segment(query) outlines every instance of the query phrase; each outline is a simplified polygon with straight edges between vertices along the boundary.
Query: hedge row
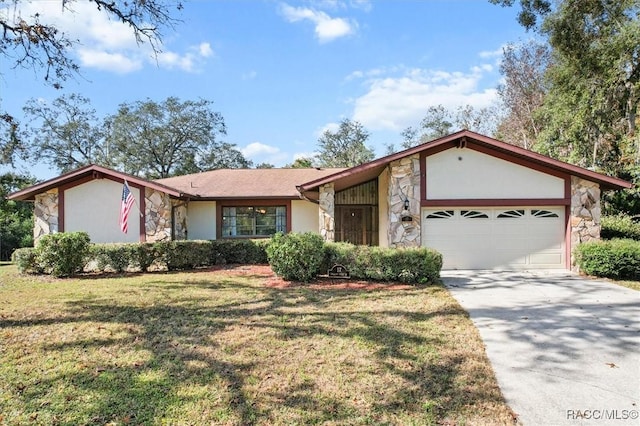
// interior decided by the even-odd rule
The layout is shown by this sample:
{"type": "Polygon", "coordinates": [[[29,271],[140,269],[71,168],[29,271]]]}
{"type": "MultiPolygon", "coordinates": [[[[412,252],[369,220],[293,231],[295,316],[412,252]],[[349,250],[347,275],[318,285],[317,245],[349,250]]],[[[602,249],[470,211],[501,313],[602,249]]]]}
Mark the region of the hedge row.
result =
{"type": "Polygon", "coordinates": [[[275,273],[287,280],[309,281],[318,275],[326,273],[334,265],[339,264],[345,266],[352,278],[379,281],[391,281],[409,283],[432,283],[438,280],[442,264],[442,255],[434,250],[425,248],[397,249],[354,245],[346,243],[324,243],[319,235],[312,233],[303,234],[276,234],[267,249],[269,262],[275,273]]]}
{"type": "Polygon", "coordinates": [[[88,235],[82,232],[50,234],[43,236],[35,247],[19,249],[14,252],[12,259],[22,273],[44,273],[56,276],[69,276],[82,271],[104,272],[147,271],[151,269],[166,270],[190,269],[223,264],[262,264],[267,262],[266,247],[268,240],[171,241],[151,243],[113,244],[90,244],[88,235]]]}
{"type": "Polygon", "coordinates": [[[410,283],[431,283],[437,281],[442,265],[442,255],[429,248],[395,249],[354,245],[345,243],[324,243],[321,237],[315,233],[295,234],[277,234],[270,240],[173,241],[152,243],[126,244],[90,244],[89,237],[85,232],[52,234],[42,237],[36,247],[16,250],[12,258],[22,273],[45,273],[57,276],[68,276],[83,271],[105,272],[146,271],[152,269],[169,270],[190,269],[230,263],[243,264],[270,264],[275,273],[287,280],[308,281],[326,272],[335,264],[345,265],[352,278],[380,281],[390,281],[410,283]]]}
{"type": "Polygon", "coordinates": [[[614,239],[605,241],[594,241],[580,245],[575,249],[576,261],[581,271],[589,275],[618,279],[632,279],[636,280],[640,279],[640,241],[628,239],[614,239]]]}
{"type": "Polygon", "coordinates": [[[346,243],[327,243],[325,247],[325,261],[323,267],[325,271],[333,265],[338,264],[346,266],[351,277],[362,279],[380,281],[394,281],[406,283],[416,283],[423,284],[436,282],[439,278],[442,265],[442,255],[435,250],[423,247],[415,248],[386,248],[366,246],[358,246],[346,243]]]}
{"type": "Polygon", "coordinates": [[[634,222],[630,216],[624,215],[614,215],[612,216],[603,216],[601,219],[601,238],[606,240],[615,238],[622,239],[627,239],[640,240],[640,222],[634,222]]]}

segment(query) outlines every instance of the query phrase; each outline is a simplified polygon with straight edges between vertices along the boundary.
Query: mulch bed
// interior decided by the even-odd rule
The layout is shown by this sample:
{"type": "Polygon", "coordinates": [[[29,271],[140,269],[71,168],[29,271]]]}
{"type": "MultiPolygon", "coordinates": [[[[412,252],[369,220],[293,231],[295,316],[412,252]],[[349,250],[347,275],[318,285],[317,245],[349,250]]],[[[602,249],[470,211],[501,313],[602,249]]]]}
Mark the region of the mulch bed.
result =
{"type": "Polygon", "coordinates": [[[321,290],[330,289],[363,290],[369,291],[382,290],[404,290],[416,288],[410,285],[398,283],[373,282],[364,280],[352,279],[340,279],[325,277],[319,277],[314,281],[307,283],[295,281],[286,281],[279,277],[274,273],[269,265],[224,265],[208,268],[208,271],[214,272],[223,270],[226,275],[248,276],[263,277],[265,287],[281,289],[294,288],[303,286],[308,288],[321,290]]]}

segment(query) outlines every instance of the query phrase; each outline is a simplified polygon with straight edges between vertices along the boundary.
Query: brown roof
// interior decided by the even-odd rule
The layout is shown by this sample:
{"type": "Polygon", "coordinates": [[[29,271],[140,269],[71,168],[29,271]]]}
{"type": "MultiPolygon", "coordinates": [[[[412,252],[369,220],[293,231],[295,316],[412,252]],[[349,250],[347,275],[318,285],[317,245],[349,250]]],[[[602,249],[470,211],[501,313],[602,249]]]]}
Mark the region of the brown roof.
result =
{"type": "Polygon", "coordinates": [[[175,197],[183,197],[189,195],[170,187],[138,177],[117,171],[99,165],[91,164],[61,175],[13,193],[8,196],[7,199],[14,200],[33,200],[36,195],[61,186],[70,184],[85,179],[111,178],[113,180],[122,181],[126,180],[128,183],[161,191],[175,197]]]}
{"type": "Polygon", "coordinates": [[[624,180],[608,176],[557,160],[535,152],[516,146],[467,130],[463,130],[441,138],[372,161],[352,168],[343,170],[331,175],[310,181],[299,186],[300,193],[310,194],[315,192],[319,186],[334,181],[336,191],[368,181],[377,177],[390,162],[412,155],[423,152],[428,155],[449,147],[453,148],[458,145],[461,140],[465,140],[515,159],[520,159],[571,175],[577,176],[600,184],[603,189],[613,189],[632,188],[633,184],[624,180]]]}
{"type": "Polygon", "coordinates": [[[199,173],[156,180],[155,182],[172,187],[182,192],[194,195],[203,199],[220,199],[251,198],[255,199],[276,198],[300,198],[297,188],[301,183],[319,179],[335,174],[345,169],[335,168],[327,169],[305,168],[292,168],[284,169],[274,168],[272,169],[220,169],[199,173]]]}

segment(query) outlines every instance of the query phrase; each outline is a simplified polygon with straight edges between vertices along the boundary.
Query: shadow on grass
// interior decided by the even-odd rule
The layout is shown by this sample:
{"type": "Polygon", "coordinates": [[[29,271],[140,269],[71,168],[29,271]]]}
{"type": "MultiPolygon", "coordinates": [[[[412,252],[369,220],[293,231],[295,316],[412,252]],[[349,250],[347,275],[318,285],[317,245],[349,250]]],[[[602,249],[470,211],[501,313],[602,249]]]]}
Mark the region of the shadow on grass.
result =
{"type": "MultiPolygon", "coordinates": [[[[111,336],[79,338],[43,345],[42,351],[55,358],[68,351],[79,355],[80,367],[38,380],[36,385],[23,388],[17,384],[13,385],[27,412],[49,411],[50,416],[61,418],[74,414],[63,423],[121,423],[144,424],[159,423],[184,409],[193,410],[191,416],[202,415],[205,421],[239,425],[330,422],[347,423],[358,417],[363,418],[362,422],[386,422],[395,415],[427,423],[458,416],[462,407],[478,401],[488,405],[504,403],[498,389],[481,390],[460,383],[461,367],[467,360],[443,353],[430,363],[416,354],[415,347],[439,348],[446,344],[446,337],[414,331],[406,324],[468,317],[458,305],[448,305],[431,312],[403,308],[379,309],[375,307],[393,296],[384,291],[363,293],[355,290],[310,290],[303,287],[282,289],[258,288],[232,281],[216,282],[198,279],[184,284],[155,281],[135,287],[147,291],[165,290],[173,295],[161,303],[142,306],[117,300],[84,298],[69,302],[64,316],[53,318],[0,319],[0,328],[100,324],[111,336]],[[281,386],[258,386],[255,381],[268,382],[273,367],[271,353],[296,341],[312,343],[341,340],[368,348],[376,369],[402,384],[378,390],[379,400],[371,403],[372,411],[365,415],[355,402],[358,394],[346,398],[322,391],[323,384],[313,377],[295,378],[281,386]],[[273,340],[244,354],[241,341],[253,333],[273,340]],[[210,292],[207,298],[175,294],[187,286],[210,292]],[[238,292],[238,298],[222,299],[221,290],[238,292]],[[57,389],[64,389],[62,399],[52,404],[51,398],[57,389]],[[227,340],[235,329],[243,330],[235,342],[227,340]],[[283,420],[282,407],[295,413],[283,420]],[[344,303],[359,307],[351,309],[336,306],[344,303]],[[365,298],[367,302],[364,308],[357,304],[365,298]],[[270,354],[260,356],[262,349],[270,354]]],[[[395,293],[404,297],[442,289],[411,289],[395,293]]],[[[325,362],[332,362],[342,354],[331,350],[325,362]]],[[[471,380],[481,380],[485,371],[477,371],[471,380]]],[[[308,355],[322,358],[320,351],[308,355]]],[[[189,420],[198,423],[197,416],[189,420]]]]}

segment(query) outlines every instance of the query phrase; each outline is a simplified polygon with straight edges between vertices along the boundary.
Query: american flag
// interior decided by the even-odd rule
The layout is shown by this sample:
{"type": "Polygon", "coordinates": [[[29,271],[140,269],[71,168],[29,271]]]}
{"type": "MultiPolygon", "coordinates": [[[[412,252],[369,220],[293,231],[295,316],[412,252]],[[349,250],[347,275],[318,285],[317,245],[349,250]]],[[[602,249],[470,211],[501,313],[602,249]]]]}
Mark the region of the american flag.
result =
{"type": "Polygon", "coordinates": [[[128,184],[125,179],[123,187],[121,203],[120,222],[120,227],[123,233],[127,233],[128,229],[128,219],[129,213],[135,201],[135,200],[129,188],[128,184]]]}

